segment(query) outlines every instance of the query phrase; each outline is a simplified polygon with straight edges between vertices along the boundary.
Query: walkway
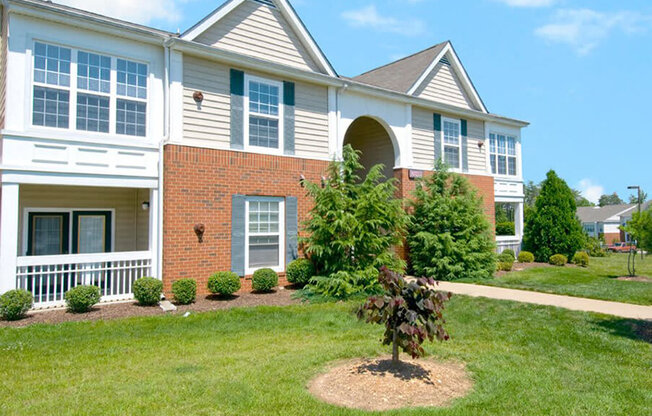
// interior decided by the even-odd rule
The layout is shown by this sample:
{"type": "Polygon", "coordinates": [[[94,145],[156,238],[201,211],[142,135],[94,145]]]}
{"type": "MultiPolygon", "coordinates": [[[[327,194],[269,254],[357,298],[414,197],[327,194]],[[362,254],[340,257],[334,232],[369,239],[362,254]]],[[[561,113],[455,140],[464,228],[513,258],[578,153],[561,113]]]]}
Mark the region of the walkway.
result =
{"type": "Polygon", "coordinates": [[[439,282],[438,289],[456,294],[478,297],[484,297],[493,299],[508,300],[542,305],[553,306],[579,311],[592,312],[611,315],[632,319],[652,320],[652,306],[647,306],[591,299],[543,293],[539,292],[520,290],[461,283],[439,282]]]}

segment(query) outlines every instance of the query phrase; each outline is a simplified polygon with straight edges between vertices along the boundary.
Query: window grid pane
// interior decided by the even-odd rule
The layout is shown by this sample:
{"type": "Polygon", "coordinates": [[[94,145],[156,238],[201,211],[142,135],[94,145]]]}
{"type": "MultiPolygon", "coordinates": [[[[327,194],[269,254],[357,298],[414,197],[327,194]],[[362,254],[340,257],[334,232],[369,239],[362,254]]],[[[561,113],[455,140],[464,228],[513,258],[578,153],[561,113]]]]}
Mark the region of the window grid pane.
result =
{"type": "Polygon", "coordinates": [[[279,87],[272,85],[253,81],[249,81],[249,108],[251,112],[266,115],[278,116],[279,112],[279,87]]]}
{"type": "Polygon", "coordinates": [[[109,98],[107,97],[84,94],[78,94],[77,103],[77,130],[100,132],[109,133],[109,98]]]}
{"type": "Polygon", "coordinates": [[[510,156],[515,156],[516,154],[515,138],[513,137],[507,137],[507,150],[508,150],[507,154],[510,156]]]}
{"type": "Polygon", "coordinates": [[[449,167],[454,168],[459,168],[459,158],[460,152],[459,147],[445,146],[444,149],[444,161],[449,167]]]}
{"type": "Polygon", "coordinates": [[[447,144],[459,145],[459,135],[460,133],[459,124],[446,121],[444,121],[444,143],[447,144]]]}
{"type": "Polygon", "coordinates": [[[249,230],[250,234],[268,234],[270,233],[279,234],[279,202],[254,201],[249,201],[249,230]]]}
{"type": "Polygon", "coordinates": [[[147,65],[121,59],[117,59],[117,95],[143,99],[147,99],[147,65]]]}
{"type": "Polygon", "coordinates": [[[516,158],[514,157],[509,157],[508,160],[508,174],[511,175],[516,175],[516,158]]]}
{"type": "Polygon", "coordinates": [[[498,156],[498,174],[504,175],[507,173],[506,164],[506,157],[504,156],[498,156]]]}
{"type": "Polygon", "coordinates": [[[517,175],[516,150],[516,138],[512,136],[509,136],[490,134],[490,161],[492,174],[509,175],[513,176],[517,175]]]}
{"type": "Polygon", "coordinates": [[[116,133],[125,135],[146,137],[146,104],[142,102],[138,102],[118,99],[116,104],[117,108],[116,113],[116,133]]]}
{"type": "Polygon", "coordinates": [[[70,81],[71,49],[36,42],[34,50],[34,82],[58,86],[69,87],[70,81]]]}
{"type": "Polygon", "coordinates": [[[77,78],[77,87],[81,89],[110,94],[110,82],[111,58],[106,56],[79,51],[78,53],[77,78]]]}
{"type": "Polygon", "coordinates": [[[69,92],[64,90],[60,90],[35,86],[34,88],[33,109],[33,125],[60,128],[69,128],[69,92]]]}
{"type": "Polygon", "coordinates": [[[279,142],[278,138],[279,134],[278,127],[279,123],[278,120],[273,120],[265,118],[250,116],[249,121],[249,145],[277,149],[279,146],[279,142]]]}

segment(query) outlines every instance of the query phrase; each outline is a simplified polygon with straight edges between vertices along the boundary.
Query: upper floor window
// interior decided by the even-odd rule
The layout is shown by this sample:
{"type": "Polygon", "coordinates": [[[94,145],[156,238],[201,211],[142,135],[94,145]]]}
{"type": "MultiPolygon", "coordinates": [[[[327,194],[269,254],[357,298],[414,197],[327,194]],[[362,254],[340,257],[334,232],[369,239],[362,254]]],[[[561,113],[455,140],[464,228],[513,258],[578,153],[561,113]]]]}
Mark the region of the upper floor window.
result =
{"type": "Polygon", "coordinates": [[[516,139],[515,137],[491,133],[490,136],[490,161],[492,174],[504,175],[517,176],[516,149],[516,139]]]}
{"type": "Polygon", "coordinates": [[[443,146],[444,162],[450,167],[454,169],[459,169],[461,165],[461,157],[460,120],[455,120],[443,119],[443,146]]]}
{"type": "Polygon", "coordinates": [[[35,41],[34,50],[34,75],[32,121],[33,125],[58,128],[68,128],[72,125],[76,130],[146,137],[147,90],[148,66],[145,64],[104,55],[47,44],[35,41]],[[71,74],[76,74],[76,82],[71,82],[71,74]]]}
{"type": "Polygon", "coordinates": [[[280,98],[282,89],[282,85],[277,82],[255,78],[248,78],[246,83],[247,89],[246,93],[248,100],[248,146],[270,149],[281,149],[281,135],[280,137],[281,113],[280,98]]]}

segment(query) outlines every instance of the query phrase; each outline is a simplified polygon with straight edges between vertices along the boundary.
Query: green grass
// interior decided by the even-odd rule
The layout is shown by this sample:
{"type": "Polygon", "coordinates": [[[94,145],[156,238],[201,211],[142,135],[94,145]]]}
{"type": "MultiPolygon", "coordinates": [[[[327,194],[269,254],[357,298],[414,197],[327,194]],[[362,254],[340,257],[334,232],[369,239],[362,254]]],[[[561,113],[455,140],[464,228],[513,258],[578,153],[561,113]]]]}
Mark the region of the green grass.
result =
{"type": "MultiPolygon", "coordinates": [[[[616,277],[627,275],[627,254],[616,254],[603,258],[591,258],[589,268],[563,267],[533,268],[486,280],[458,280],[461,282],[528,290],[621,302],[645,305],[652,305],[652,282],[628,281],[619,281],[616,277]]],[[[652,277],[652,256],[648,256],[642,261],[639,256],[636,261],[637,269],[637,275],[652,277]]]]}
{"type": "MultiPolygon", "coordinates": [[[[361,415],[365,412],[337,408],[314,399],[306,390],[306,383],[335,360],[383,354],[388,351],[379,344],[382,328],[358,322],[351,313],[354,304],[299,305],[282,308],[263,307],[196,314],[189,317],[163,316],[104,322],[79,323],[0,330],[0,414],[5,415],[255,415],[361,415]]],[[[427,345],[428,352],[439,359],[466,362],[475,384],[472,392],[446,409],[413,409],[387,413],[395,415],[652,415],[652,350],[639,331],[645,326],[649,343],[650,324],[546,307],[457,296],[449,303],[446,315],[452,341],[427,345]]]]}

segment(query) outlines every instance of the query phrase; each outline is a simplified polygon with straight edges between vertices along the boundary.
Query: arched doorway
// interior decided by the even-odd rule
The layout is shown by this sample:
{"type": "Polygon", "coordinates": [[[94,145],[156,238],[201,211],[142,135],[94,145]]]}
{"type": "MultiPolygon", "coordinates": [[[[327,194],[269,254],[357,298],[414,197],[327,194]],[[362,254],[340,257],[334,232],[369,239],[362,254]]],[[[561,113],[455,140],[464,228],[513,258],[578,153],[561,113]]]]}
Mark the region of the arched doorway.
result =
{"type": "Polygon", "coordinates": [[[394,171],[396,155],[392,139],[386,128],[378,121],[370,117],[364,116],[357,119],[350,125],[345,135],[344,141],[344,145],[350,144],[356,150],[361,152],[360,162],[364,167],[365,173],[372,167],[377,164],[384,164],[384,174],[387,179],[394,177],[394,171]]]}

